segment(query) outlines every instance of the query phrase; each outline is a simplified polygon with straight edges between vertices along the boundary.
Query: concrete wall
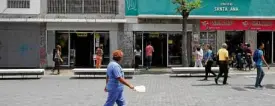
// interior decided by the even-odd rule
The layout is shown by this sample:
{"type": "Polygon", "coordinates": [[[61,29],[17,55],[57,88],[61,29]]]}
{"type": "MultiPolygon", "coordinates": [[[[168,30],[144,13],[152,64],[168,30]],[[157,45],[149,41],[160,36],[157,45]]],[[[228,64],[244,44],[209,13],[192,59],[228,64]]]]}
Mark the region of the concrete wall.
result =
{"type": "Polygon", "coordinates": [[[225,31],[219,30],[217,32],[217,38],[216,36],[217,40],[217,43],[216,41],[217,46],[217,50],[219,50],[222,46],[223,42],[224,44],[226,39],[225,36],[225,31]]]}
{"type": "Polygon", "coordinates": [[[39,67],[40,65],[40,37],[39,38],[40,32],[40,24],[20,23],[0,23],[0,58],[1,56],[0,63],[0,67],[39,67]]]}
{"type": "Polygon", "coordinates": [[[258,48],[257,47],[257,31],[247,30],[245,33],[245,42],[250,43],[252,49],[258,48]]]}
{"type": "MultiPolygon", "coordinates": [[[[0,14],[40,14],[40,9],[41,3],[40,5],[41,0],[30,0],[30,8],[16,9],[11,8],[7,8],[7,0],[0,0],[0,14]]],[[[42,0],[45,1],[47,0],[42,0]]]]}

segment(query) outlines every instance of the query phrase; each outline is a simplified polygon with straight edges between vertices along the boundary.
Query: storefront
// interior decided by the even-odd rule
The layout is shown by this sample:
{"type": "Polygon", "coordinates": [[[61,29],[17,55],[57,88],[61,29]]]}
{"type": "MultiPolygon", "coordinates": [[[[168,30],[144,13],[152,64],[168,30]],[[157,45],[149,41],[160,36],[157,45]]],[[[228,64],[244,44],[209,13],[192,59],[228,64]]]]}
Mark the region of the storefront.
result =
{"type": "Polygon", "coordinates": [[[95,60],[92,58],[95,54],[96,49],[101,46],[103,50],[103,58],[102,67],[106,67],[111,58],[111,51],[115,49],[117,49],[118,29],[118,25],[116,24],[87,24],[67,23],[48,23],[47,26],[47,39],[48,67],[51,67],[53,65],[52,58],[52,52],[54,48],[56,45],[60,45],[62,48],[62,57],[64,61],[61,66],[68,67],[95,67],[95,60]]]}

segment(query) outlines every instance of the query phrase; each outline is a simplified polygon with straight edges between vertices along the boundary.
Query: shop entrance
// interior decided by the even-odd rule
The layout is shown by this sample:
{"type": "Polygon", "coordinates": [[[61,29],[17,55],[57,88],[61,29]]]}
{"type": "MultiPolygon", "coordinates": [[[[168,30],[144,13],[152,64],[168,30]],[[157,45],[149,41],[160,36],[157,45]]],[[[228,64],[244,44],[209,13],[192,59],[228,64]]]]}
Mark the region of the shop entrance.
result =
{"type": "Polygon", "coordinates": [[[154,51],[152,59],[152,67],[166,67],[167,65],[167,33],[161,33],[157,32],[155,33],[151,33],[147,32],[149,33],[143,33],[143,47],[144,51],[143,54],[144,58],[143,61],[145,67],[146,65],[146,58],[145,49],[148,43],[151,42],[152,47],[153,45],[154,51]]]}
{"type": "Polygon", "coordinates": [[[264,55],[267,62],[267,63],[271,63],[272,57],[271,58],[272,52],[272,44],[271,46],[272,38],[272,32],[258,32],[257,35],[257,45],[260,45],[260,43],[264,43],[265,47],[263,51],[264,51],[264,55]]]}
{"type": "Polygon", "coordinates": [[[226,42],[228,46],[229,55],[232,56],[233,54],[231,53],[236,53],[237,48],[239,48],[244,42],[245,35],[245,31],[226,31],[225,34],[226,38],[226,42]]]}
{"type": "Polygon", "coordinates": [[[93,67],[93,52],[94,42],[93,38],[94,38],[92,34],[90,33],[71,33],[71,49],[74,49],[75,51],[75,67],[93,67]]]}

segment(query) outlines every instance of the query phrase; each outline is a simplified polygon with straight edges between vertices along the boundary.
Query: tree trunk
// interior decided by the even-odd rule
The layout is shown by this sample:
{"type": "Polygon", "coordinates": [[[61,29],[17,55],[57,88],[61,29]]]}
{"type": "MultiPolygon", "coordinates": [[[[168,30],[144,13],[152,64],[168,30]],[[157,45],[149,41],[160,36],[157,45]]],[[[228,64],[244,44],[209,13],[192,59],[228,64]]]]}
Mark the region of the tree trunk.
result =
{"type": "Polygon", "coordinates": [[[187,17],[183,17],[182,24],[182,63],[183,67],[188,67],[189,66],[188,62],[187,51],[188,51],[187,44],[187,17]]]}

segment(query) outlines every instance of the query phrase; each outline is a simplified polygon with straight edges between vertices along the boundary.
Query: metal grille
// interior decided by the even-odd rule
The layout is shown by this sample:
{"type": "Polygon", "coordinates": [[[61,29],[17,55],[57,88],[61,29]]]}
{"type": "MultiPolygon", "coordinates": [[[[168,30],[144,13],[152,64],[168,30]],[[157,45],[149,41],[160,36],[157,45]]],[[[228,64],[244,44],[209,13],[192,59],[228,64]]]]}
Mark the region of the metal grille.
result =
{"type": "Polygon", "coordinates": [[[106,14],[117,14],[118,12],[118,0],[48,0],[48,13],[59,14],[64,14],[62,13],[69,14],[91,14],[95,13],[106,14]]]}
{"type": "Polygon", "coordinates": [[[8,2],[7,6],[8,4],[8,8],[30,8],[30,0],[8,0],[7,4],[8,2]]]}
{"type": "Polygon", "coordinates": [[[110,14],[114,13],[117,14],[117,7],[118,9],[117,4],[118,6],[117,2],[118,4],[117,0],[101,0],[101,13],[106,14],[110,14]]]}
{"type": "Polygon", "coordinates": [[[87,13],[100,13],[100,1],[102,0],[84,0],[84,12],[87,13]]]}
{"type": "Polygon", "coordinates": [[[65,0],[48,0],[47,5],[48,9],[47,7],[48,11],[48,13],[56,13],[60,14],[65,13],[65,0]]]}

